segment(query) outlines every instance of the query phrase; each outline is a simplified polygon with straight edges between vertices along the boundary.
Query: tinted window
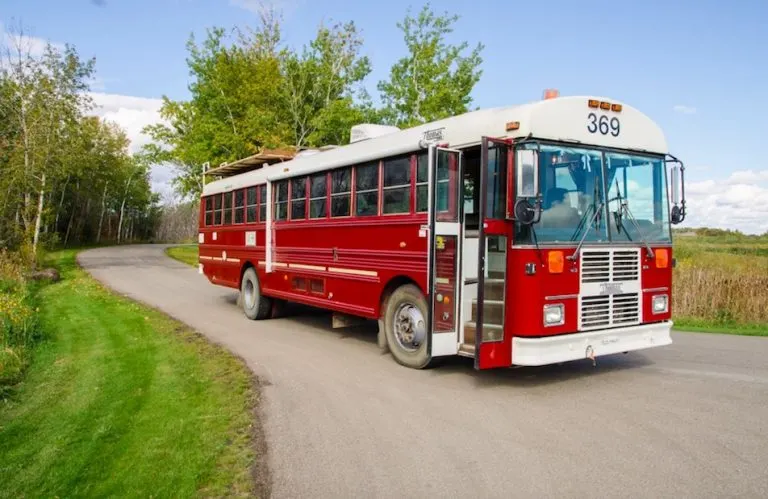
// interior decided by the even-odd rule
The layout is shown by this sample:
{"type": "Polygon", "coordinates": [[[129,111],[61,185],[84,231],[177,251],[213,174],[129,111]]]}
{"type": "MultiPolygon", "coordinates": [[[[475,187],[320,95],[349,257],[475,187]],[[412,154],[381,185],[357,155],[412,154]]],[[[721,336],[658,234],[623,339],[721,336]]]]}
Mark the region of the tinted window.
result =
{"type": "Polygon", "coordinates": [[[356,216],[373,216],[378,214],[378,163],[373,162],[365,165],[361,165],[356,168],[356,216]]]}
{"type": "Polygon", "coordinates": [[[410,157],[402,157],[400,158],[385,160],[383,163],[383,167],[384,187],[400,186],[405,185],[410,185],[411,175],[410,157]]]}
{"type": "Polygon", "coordinates": [[[383,161],[383,174],[384,178],[383,195],[383,205],[382,210],[384,214],[407,213],[410,211],[410,197],[411,189],[410,185],[411,177],[411,168],[410,157],[401,157],[383,161]]]}
{"type": "Polygon", "coordinates": [[[331,172],[331,217],[341,217],[350,216],[351,180],[351,168],[346,168],[331,172]]]}
{"type": "Polygon", "coordinates": [[[297,179],[293,179],[291,185],[291,219],[294,220],[302,219],[306,218],[306,190],[307,178],[303,177],[297,179]]]}
{"type": "Polygon", "coordinates": [[[287,220],[288,198],[288,181],[286,180],[275,183],[275,207],[274,220],[287,220]]]}
{"type": "Polygon", "coordinates": [[[232,223],[232,193],[224,193],[224,224],[226,225],[232,223]]]}

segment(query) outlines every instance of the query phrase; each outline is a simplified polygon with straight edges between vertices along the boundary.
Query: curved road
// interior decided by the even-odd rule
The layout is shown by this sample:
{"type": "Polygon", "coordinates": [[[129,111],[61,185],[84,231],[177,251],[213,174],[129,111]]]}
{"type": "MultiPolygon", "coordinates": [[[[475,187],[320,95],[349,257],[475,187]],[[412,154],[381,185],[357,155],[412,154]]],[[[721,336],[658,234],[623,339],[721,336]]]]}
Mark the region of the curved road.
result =
{"type": "Polygon", "coordinates": [[[165,256],[161,246],[135,246],[89,250],[80,255],[80,262],[92,275],[118,292],[161,309],[240,355],[262,380],[273,497],[345,498],[350,497],[676,497],[768,497],[768,338],[675,333],[672,347],[599,359],[595,368],[587,361],[535,369],[513,369],[476,372],[464,358],[433,370],[419,371],[403,368],[377,349],[375,327],[331,330],[329,315],[305,315],[259,322],[248,321],[236,306],[236,292],[212,285],[194,270],[165,256]]]}

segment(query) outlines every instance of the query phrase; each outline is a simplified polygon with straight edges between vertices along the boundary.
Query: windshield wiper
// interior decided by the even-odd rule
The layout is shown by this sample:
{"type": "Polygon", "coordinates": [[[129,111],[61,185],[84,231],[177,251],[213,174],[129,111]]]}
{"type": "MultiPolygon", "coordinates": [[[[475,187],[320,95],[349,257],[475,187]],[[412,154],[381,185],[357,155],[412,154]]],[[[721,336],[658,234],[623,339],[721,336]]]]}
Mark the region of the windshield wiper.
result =
{"type": "Polygon", "coordinates": [[[625,214],[630,221],[631,221],[640,238],[640,241],[645,245],[647,252],[649,258],[653,258],[654,254],[652,249],[643,234],[636,219],[631,212],[628,205],[628,200],[622,198],[619,186],[618,179],[616,180],[617,192],[617,196],[613,199],[608,201],[618,200],[619,206],[618,210],[614,213],[616,216],[617,228],[623,228],[629,240],[632,241],[631,237],[623,224],[622,218],[625,214]]]}
{"type": "Polygon", "coordinates": [[[592,217],[587,225],[581,238],[573,254],[567,257],[568,260],[575,261],[578,257],[581,248],[586,237],[593,226],[595,220],[599,218],[601,212],[605,204],[601,201],[595,209],[594,213],[592,217]]]}

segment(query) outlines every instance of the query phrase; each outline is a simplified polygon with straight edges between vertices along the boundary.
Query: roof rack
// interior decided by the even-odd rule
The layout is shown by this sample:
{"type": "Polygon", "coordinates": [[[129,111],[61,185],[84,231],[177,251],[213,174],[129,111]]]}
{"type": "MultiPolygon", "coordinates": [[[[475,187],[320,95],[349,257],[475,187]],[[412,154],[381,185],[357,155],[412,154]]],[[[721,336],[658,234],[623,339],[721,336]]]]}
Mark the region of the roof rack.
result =
{"type": "Polygon", "coordinates": [[[300,151],[294,147],[286,147],[277,149],[265,149],[256,154],[228,163],[223,163],[217,167],[209,169],[206,166],[203,173],[206,177],[219,178],[229,177],[262,168],[266,165],[288,161],[294,158],[300,151]]]}

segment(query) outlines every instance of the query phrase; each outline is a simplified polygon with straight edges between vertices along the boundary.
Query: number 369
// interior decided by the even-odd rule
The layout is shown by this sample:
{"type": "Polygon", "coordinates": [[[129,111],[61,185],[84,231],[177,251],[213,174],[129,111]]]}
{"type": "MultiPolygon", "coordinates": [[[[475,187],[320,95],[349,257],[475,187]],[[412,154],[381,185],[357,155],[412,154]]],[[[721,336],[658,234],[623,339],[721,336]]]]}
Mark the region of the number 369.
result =
{"type": "Polygon", "coordinates": [[[588,115],[588,123],[587,128],[590,133],[596,133],[598,132],[603,135],[607,135],[609,134],[615,137],[618,137],[620,133],[620,122],[617,117],[609,118],[604,115],[597,116],[594,112],[588,115]]]}

